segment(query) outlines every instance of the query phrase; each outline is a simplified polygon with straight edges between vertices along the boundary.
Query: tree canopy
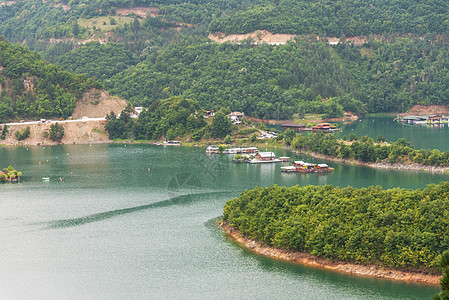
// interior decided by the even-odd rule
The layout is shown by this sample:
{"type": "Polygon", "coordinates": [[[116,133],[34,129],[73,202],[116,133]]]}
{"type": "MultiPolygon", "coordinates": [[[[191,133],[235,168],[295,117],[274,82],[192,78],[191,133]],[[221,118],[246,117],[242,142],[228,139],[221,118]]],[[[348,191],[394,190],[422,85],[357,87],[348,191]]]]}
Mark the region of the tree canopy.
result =
{"type": "Polygon", "coordinates": [[[449,183],[443,182],[437,185],[429,185],[423,189],[411,190],[398,188],[385,190],[379,186],[357,189],[352,187],[314,186],[295,186],[290,188],[275,186],[264,188],[257,187],[252,190],[243,192],[239,197],[228,201],[224,207],[223,220],[238,229],[244,236],[255,239],[274,247],[311,253],[318,256],[363,264],[375,264],[402,269],[417,270],[439,273],[439,264],[441,253],[449,248],[449,202],[447,198],[449,183]]]}
{"type": "Polygon", "coordinates": [[[4,41],[0,41],[0,65],[2,68],[0,74],[0,82],[2,89],[0,96],[0,122],[13,118],[17,115],[24,117],[66,117],[71,115],[77,101],[87,89],[102,87],[101,83],[92,79],[88,79],[86,75],[76,75],[67,71],[60,67],[50,64],[42,59],[37,53],[31,51],[27,48],[20,45],[14,45],[4,41]]]}

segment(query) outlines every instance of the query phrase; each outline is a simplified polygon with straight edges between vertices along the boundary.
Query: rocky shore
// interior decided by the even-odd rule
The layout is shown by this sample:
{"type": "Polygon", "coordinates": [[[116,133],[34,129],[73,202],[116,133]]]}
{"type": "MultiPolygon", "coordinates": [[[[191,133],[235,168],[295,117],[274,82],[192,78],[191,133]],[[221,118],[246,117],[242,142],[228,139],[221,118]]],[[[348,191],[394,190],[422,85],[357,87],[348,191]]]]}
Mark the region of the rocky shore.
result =
{"type": "Polygon", "coordinates": [[[417,282],[435,285],[439,284],[440,276],[427,274],[418,272],[411,272],[392,269],[388,269],[375,265],[360,265],[341,261],[329,260],[311,255],[307,253],[296,252],[270,247],[260,242],[242,236],[238,230],[225,222],[221,221],[217,224],[226,234],[240,245],[257,254],[273,258],[297,263],[309,266],[322,268],[330,270],[348,273],[361,276],[368,276],[396,280],[412,282],[417,282]]]}

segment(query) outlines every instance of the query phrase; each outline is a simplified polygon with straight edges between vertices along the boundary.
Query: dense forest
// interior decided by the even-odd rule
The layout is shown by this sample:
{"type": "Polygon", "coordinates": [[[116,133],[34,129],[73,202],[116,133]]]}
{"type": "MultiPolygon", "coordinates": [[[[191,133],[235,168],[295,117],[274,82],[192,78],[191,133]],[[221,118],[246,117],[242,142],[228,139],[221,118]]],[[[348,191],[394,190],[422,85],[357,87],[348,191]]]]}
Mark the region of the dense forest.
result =
{"type": "Polygon", "coordinates": [[[449,47],[445,44],[436,44],[426,40],[407,38],[399,38],[391,43],[381,43],[375,42],[360,46],[345,44],[329,47],[324,43],[299,40],[281,46],[244,44],[216,44],[201,40],[172,44],[150,55],[143,63],[133,66],[113,76],[105,85],[112,92],[133,102],[146,106],[158,99],[176,95],[181,95],[198,101],[204,108],[209,109],[217,104],[257,117],[283,119],[288,118],[294,113],[318,112],[325,113],[345,109],[357,113],[387,111],[405,111],[415,104],[449,104],[449,76],[447,71],[449,67],[449,47]],[[330,101],[323,103],[323,98],[330,101]]]}
{"type": "MultiPolygon", "coordinates": [[[[13,42],[21,42],[26,39],[27,43],[42,39],[72,37],[83,37],[86,32],[92,33],[96,31],[91,31],[79,24],[80,19],[90,19],[102,16],[116,16],[115,10],[121,8],[142,7],[154,7],[158,9],[161,16],[166,20],[180,22],[202,26],[206,28],[214,16],[218,16],[247,8],[251,1],[247,0],[241,1],[198,0],[182,1],[172,0],[168,1],[164,0],[116,1],[99,0],[93,1],[46,1],[36,0],[24,1],[20,0],[0,7],[0,34],[13,42]],[[70,5],[66,11],[60,4],[70,5]]],[[[151,19],[152,26],[164,27],[168,24],[164,21],[151,19]]]]}
{"type": "Polygon", "coordinates": [[[140,114],[138,119],[133,119],[129,117],[133,110],[131,104],[117,117],[114,113],[108,114],[105,129],[107,130],[110,139],[115,139],[119,138],[123,139],[130,138],[139,140],[144,139],[160,139],[162,136],[169,140],[187,137],[192,140],[197,141],[203,138],[223,138],[232,132],[231,123],[227,116],[228,111],[224,109],[218,110],[211,124],[206,123],[203,116],[204,112],[200,107],[197,101],[174,96],[169,98],[153,102],[147,110],[145,110],[140,114]]]}
{"type": "Polygon", "coordinates": [[[366,136],[359,138],[352,134],[347,139],[345,136],[343,141],[337,139],[335,135],[320,133],[313,134],[300,134],[286,141],[291,144],[292,148],[304,151],[311,151],[322,154],[345,159],[354,159],[364,162],[379,162],[386,161],[390,163],[401,163],[405,164],[410,163],[445,167],[449,166],[449,151],[442,152],[437,149],[430,150],[428,149],[414,149],[413,145],[401,138],[394,142],[385,143],[384,138],[378,135],[377,142],[366,136]]]}
{"type": "Polygon", "coordinates": [[[101,88],[102,86],[100,82],[91,79],[84,75],[76,75],[67,71],[60,67],[50,64],[42,59],[39,55],[29,50],[25,47],[11,44],[4,40],[0,42],[0,84],[1,88],[0,99],[0,122],[10,119],[12,119],[18,115],[22,117],[67,117],[71,115],[77,101],[87,89],[94,88],[101,88]]]}
{"type": "Polygon", "coordinates": [[[322,257],[365,264],[380,264],[387,267],[422,270],[438,273],[439,261],[442,252],[449,248],[449,203],[446,196],[449,191],[449,182],[443,182],[437,185],[429,185],[423,189],[411,190],[398,188],[385,190],[379,186],[357,189],[352,187],[314,186],[295,186],[290,188],[275,186],[264,188],[257,187],[252,190],[243,192],[239,197],[228,201],[224,207],[223,220],[238,229],[244,236],[255,239],[274,247],[310,253],[322,257]]]}
{"type": "Polygon", "coordinates": [[[242,10],[230,15],[223,15],[212,20],[209,29],[212,33],[218,31],[228,33],[246,33],[258,30],[268,30],[275,33],[310,34],[339,37],[344,35],[348,36],[389,33],[414,33],[422,35],[429,33],[449,33],[449,4],[445,1],[415,1],[397,0],[393,1],[375,0],[347,0],[337,1],[327,0],[315,1],[293,0],[278,0],[276,1],[260,1],[247,10],[242,10]]]}
{"type": "Polygon", "coordinates": [[[71,71],[101,80],[108,90],[136,104],[148,107],[155,101],[175,96],[196,100],[202,108],[210,110],[217,105],[258,117],[273,119],[288,119],[294,114],[319,113],[329,117],[340,117],[345,109],[358,114],[369,112],[404,111],[416,104],[449,104],[448,58],[449,54],[447,4],[441,1],[408,2],[362,1],[325,2],[314,3],[303,1],[220,1],[216,0],[164,1],[62,1],[22,1],[0,7],[0,34],[13,42],[22,42],[46,59],[71,71]],[[340,36],[362,34],[368,35],[367,44],[360,46],[349,44],[329,45],[304,36],[284,45],[255,45],[250,41],[239,44],[216,44],[207,39],[208,27],[210,31],[241,32],[266,29],[276,32],[340,36]],[[119,8],[152,7],[155,14],[144,17],[132,14],[121,21],[116,12],[119,8]],[[81,42],[92,37],[107,40],[106,44],[81,42]],[[382,42],[376,41],[373,34],[382,34],[382,42]],[[86,26],[88,19],[97,25],[86,26]],[[399,37],[406,32],[409,37],[399,37]],[[62,8],[61,3],[70,6],[62,8]]]}
{"type": "Polygon", "coordinates": [[[154,7],[164,19],[208,27],[211,32],[221,31],[227,33],[245,33],[257,30],[267,30],[277,33],[310,34],[337,36],[343,36],[391,33],[414,33],[420,35],[431,33],[449,33],[449,4],[444,1],[428,1],[412,2],[403,0],[389,1],[346,0],[337,2],[328,0],[315,2],[300,0],[254,1],[248,0],[240,1],[202,0],[164,1],[160,0],[114,1],[101,0],[91,1],[49,1],[31,0],[11,3],[0,8],[0,34],[13,41],[21,41],[25,39],[40,39],[76,36],[86,30],[77,26],[77,20],[113,15],[117,9],[137,7],[154,7]],[[60,4],[69,5],[65,11],[60,4]]]}

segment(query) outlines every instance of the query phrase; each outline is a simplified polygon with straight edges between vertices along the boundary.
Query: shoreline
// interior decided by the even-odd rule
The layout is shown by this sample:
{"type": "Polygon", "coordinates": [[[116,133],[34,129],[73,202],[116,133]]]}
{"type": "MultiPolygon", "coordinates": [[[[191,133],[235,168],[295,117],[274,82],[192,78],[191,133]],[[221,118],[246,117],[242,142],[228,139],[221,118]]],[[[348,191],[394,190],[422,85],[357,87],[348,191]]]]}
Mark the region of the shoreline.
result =
{"type": "Polygon", "coordinates": [[[364,162],[352,159],[345,159],[310,151],[304,151],[287,148],[290,151],[297,154],[304,154],[312,157],[350,165],[364,166],[373,168],[394,170],[407,171],[429,172],[434,173],[449,173],[449,167],[434,166],[417,164],[413,163],[409,164],[402,164],[398,163],[392,164],[387,162],[375,163],[364,162]]]}
{"type": "Polygon", "coordinates": [[[439,285],[441,276],[425,274],[420,272],[404,271],[393,269],[383,268],[376,265],[362,265],[341,261],[334,260],[330,261],[324,258],[317,257],[307,253],[290,251],[271,247],[255,240],[244,237],[238,230],[222,220],[217,223],[217,226],[223,230],[225,234],[241,246],[256,254],[275,259],[292,262],[311,267],[315,267],[333,271],[346,273],[359,276],[375,277],[384,279],[418,283],[433,285],[439,285]]]}
{"type": "MultiPolygon", "coordinates": [[[[392,164],[387,162],[373,163],[360,161],[352,159],[345,159],[310,151],[296,150],[282,144],[262,144],[254,143],[255,147],[277,148],[279,146],[295,154],[304,154],[311,157],[344,164],[369,167],[378,169],[407,171],[422,172],[437,173],[449,173],[449,166],[447,167],[436,166],[416,164],[415,163],[405,164],[398,163],[392,164]]],[[[82,140],[80,139],[75,142],[63,142],[59,143],[50,141],[44,141],[40,143],[29,143],[27,140],[14,143],[1,143],[5,141],[0,140],[0,147],[33,146],[51,146],[62,145],[85,144],[141,144],[158,145],[162,141],[150,140],[111,140],[107,139],[91,140],[82,140]]],[[[205,147],[211,144],[219,144],[219,141],[201,141],[181,143],[181,146],[194,147],[205,147]]],[[[236,143],[231,146],[235,147],[246,147],[249,145],[236,143]]]]}

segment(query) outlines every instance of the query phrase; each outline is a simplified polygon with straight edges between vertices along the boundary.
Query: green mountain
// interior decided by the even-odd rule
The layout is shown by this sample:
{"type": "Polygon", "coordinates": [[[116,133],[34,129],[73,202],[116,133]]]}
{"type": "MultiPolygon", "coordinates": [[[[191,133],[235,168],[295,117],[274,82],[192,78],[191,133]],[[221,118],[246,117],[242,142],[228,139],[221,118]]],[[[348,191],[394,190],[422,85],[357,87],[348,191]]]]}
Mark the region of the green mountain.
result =
{"type": "Polygon", "coordinates": [[[27,48],[20,45],[14,45],[2,39],[0,46],[0,122],[20,116],[21,117],[66,117],[71,115],[77,100],[83,95],[86,90],[93,88],[101,88],[102,84],[84,75],[76,75],[67,71],[62,68],[44,61],[37,53],[31,51],[27,48]]]}

